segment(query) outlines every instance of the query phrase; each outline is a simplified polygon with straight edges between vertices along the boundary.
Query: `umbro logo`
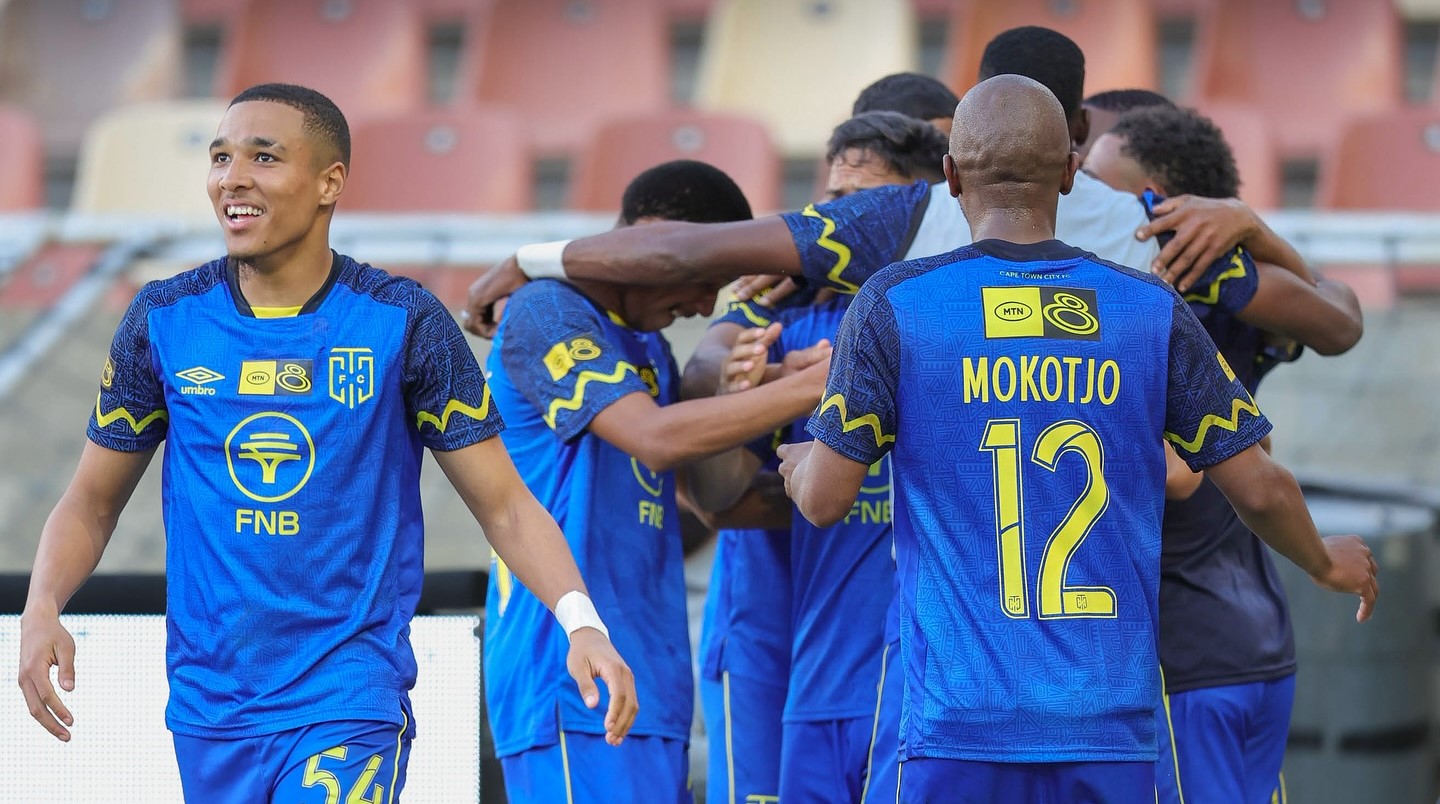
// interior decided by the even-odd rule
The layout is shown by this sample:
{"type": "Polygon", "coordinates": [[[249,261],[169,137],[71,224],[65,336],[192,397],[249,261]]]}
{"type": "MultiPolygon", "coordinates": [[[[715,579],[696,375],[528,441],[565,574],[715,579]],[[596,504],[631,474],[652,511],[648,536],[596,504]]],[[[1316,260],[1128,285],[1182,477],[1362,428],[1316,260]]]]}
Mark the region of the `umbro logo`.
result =
{"type": "Polygon", "coordinates": [[[225,379],[224,375],[206,367],[198,366],[176,373],[176,377],[191,384],[182,386],[179,391],[184,395],[215,395],[215,388],[208,386],[212,383],[225,379]]]}

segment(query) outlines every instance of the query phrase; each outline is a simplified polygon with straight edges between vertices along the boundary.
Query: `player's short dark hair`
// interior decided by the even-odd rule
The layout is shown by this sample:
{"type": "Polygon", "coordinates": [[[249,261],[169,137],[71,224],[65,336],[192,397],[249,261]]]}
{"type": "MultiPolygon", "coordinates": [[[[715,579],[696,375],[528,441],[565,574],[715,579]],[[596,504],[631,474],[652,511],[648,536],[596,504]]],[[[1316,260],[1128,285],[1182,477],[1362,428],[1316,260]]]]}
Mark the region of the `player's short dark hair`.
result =
{"type": "Polygon", "coordinates": [[[635,177],[626,188],[622,197],[621,220],[628,226],[643,218],[702,223],[732,222],[754,218],[751,208],[739,186],[723,171],[709,164],[693,160],[675,160],[647,169],[635,177]]]}
{"type": "Polygon", "coordinates": [[[1109,133],[1122,139],[1121,153],[1136,160],[1144,171],[1158,180],[1169,195],[1189,194],[1211,198],[1227,198],[1237,196],[1240,182],[1232,150],[1219,129],[1213,122],[1194,110],[1157,106],[1137,109],[1123,115],[1109,133]]]}
{"type": "Polygon", "coordinates": [[[1068,120],[1075,120],[1082,106],[1085,71],[1084,55],[1076,43],[1061,33],[1044,27],[1024,26],[1001,32],[988,43],[982,56],[978,78],[982,81],[997,75],[1014,74],[1030,78],[1049,88],[1059,101],[1068,120]]]}
{"type": "Polygon", "coordinates": [[[834,129],[827,148],[826,159],[829,163],[849,149],[859,149],[885,162],[892,171],[911,179],[940,180],[943,176],[943,157],[948,151],[948,139],[926,120],[892,111],[873,111],[857,115],[834,129]]]}
{"type": "Polygon", "coordinates": [[[952,90],[933,77],[913,72],[905,72],[886,76],[874,82],[861,91],[852,108],[852,115],[857,116],[868,112],[881,111],[897,112],[913,118],[924,120],[953,117],[959,98],[952,90]]]}
{"type": "Polygon", "coordinates": [[[322,93],[304,86],[281,83],[268,83],[253,86],[244,90],[233,98],[230,105],[253,101],[266,101],[284,104],[303,113],[303,130],[320,138],[334,149],[337,159],[348,168],[351,155],[351,142],[348,124],[343,114],[333,101],[322,93]]]}
{"type": "Polygon", "coordinates": [[[1177,105],[1163,94],[1143,89],[1117,89],[1094,94],[1084,99],[1083,105],[1119,114],[1142,108],[1159,106],[1173,108],[1177,105]]]}

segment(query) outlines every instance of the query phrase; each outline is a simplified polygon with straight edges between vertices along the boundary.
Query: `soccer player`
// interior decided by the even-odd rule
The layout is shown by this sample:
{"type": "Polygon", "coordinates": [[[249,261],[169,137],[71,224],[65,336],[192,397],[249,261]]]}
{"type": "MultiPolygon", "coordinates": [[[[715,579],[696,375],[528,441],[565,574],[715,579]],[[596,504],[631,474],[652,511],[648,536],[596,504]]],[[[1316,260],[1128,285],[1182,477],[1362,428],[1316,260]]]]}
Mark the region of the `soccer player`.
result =
{"type": "MultiPolygon", "coordinates": [[[[1294,691],[1296,658],[1285,593],[1268,554],[1213,483],[1204,479],[1191,494],[1167,501],[1163,527],[1160,593],[1160,655],[1168,701],[1160,716],[1161,757],[1156,784],[1163,801],[1195,803],[1271,800],[1281,773],[1294,691]]],[[[1300,277],[1310,275],[1302,261],[1295,265],[1296,273],[1261,262],[1261,281],[1255,283],[1255,264],[1246,259],[1221,261],[1219,277],[1240,269],[1246,273],[1223,281],[1226,286],[1250,286],[1249,298],[1219,299],[1236,295],[1229,291],[1186,295],[1196,315],[1252,394],[1263,374],[1279,362],[1294,359],[1294,350],[1269,344],[1269,335],[1246,322],[1284,317],[1309,326],[1296,330],[1301,343],[1327,355],[1346,350],[1359,339],[1362,324],[1358,302],[1346,286],[1317,277],[1313,288],[1300,277]]],[[[1239,183],[1233,156],[1219,129],[1194,111],[1154,105],[1122,116],[1110,132],[1101,137],[1085,168],[1109,184],[1153,199],[1153,194],[1234,195],[1239,183]]]]}
{"type": "Polygon", "coordinates": [[[167,536],[168,711],[185,799],[200,802],[297,801],[322,793],[332,800],[398,801],[414,726],[408,695],[418,668],[407,637],[423,579],[419,478],[422,450],[428,446],[495,548],[556,615],[570,638],[568,665],[588,708],[598,706],[597,676],[610,688],[605,737],[618,745],[635,717],[634,679],[609,642],[559,528],[521,482],[498,436],[503,426],[479,367],[449,313],[419,285],[331,252],[327,235],[349,171],[349,134],[345,118],[327,97],[304,87],[266,83],[235,96],[210,147],[209,195],[226,240],[227,257],[142,288],[112,341],[79,469],[43,530],[21,627],[20,682],[33,716],[57,738],[68,741],[73,718],[51,684],[49,668],[56,665],[61,689],[75,688],[74,641],[57,616],[98,563],[119,515],[161,441],[167,441],[162,484],[167,536]]]}
{"type": "MultiPolygon", "coordinates": [[[[663,287],[631,286],[589,281],[545,281],[528,285],[511,299],[488,362],[495,401],[511,426],[503,435],[527,484],[556,516],[598,601],[616,627],[616,639],[633,663],[637,688],[645,701],[628,740],[616,751],[603,743],[604,723],[563,695],[564,639],[544,614],[541,602],[497,563],[487,605],[486,689],[491,722],[511,801],[681,801],[689,799],[687,748],[694,703],[676,495],[676,467],[744,444],[813,409],[823,384],[826,362],[744,393],[678,402],[678,373],[665,338],[657,332],[681,315],[708,314],[719,286],[701,283],[663,287]]],[[[682,160],[652,168],[636,178],[625,193],[623,223],[640,229],[664,220],[721,221],[747,218],[751,211],[737,186],[723,172],[703,163],[682,160]]]]}
{"type": "Polygon", "coordinates": [[[1089,118],[1089,131],[1085,142],[1079,144],[1077,151],[1083,164],[1090,150],[1101,135],[1111,130],[1122,115],[1135,109],[1156,106],[1174,107],[1174,103],[1160,93],[1142,89],[1119,89],[1096,93],[1084,99],[1083,106],[1089,118]]]}
{"type": "Polygon", "coordinates": [[[1072,187],[1078,160],[1070,151],[1061,108],[1042,86],[1020,76],[1003,76],[980,83],[961,100],[945,168],[950,191],[964,205],[975,243],[952,253],[891,265],[863,287],[841,325],[825,399],[809,425],[817,441],[779,448],[788,488],[805,517],[823,526],[848,514],[873,462],[892,455],[905,681],[899,796],[902,801],[1150,800],[1154,795],[1155,709],[1161,694],[1155,651],[1161,500],[1165,471],[1162,434],[1196,470],[1203,468],[1258,533],[1326,588],[1361,595],[1358,619],[1368,618],[1376,594],[1374,561],[1358,536],[1319,538],[1293,478],[1257,446],[1269,427],[1181,298],[1163,281],[1106,262],[1054,239],[1057,198],[1072,187]]]}
{"type": "Polygon", "coordinates": [[[881,111],[897,112],[907,116],[929,122],[947,138],[953,118],[953,111],[959,100],[952,90],[933,77],[919,73],[908,72],[889,75],[874,82],[861,91],[852,108],[852,115],[857,117],[868,112],[881,111]]]}

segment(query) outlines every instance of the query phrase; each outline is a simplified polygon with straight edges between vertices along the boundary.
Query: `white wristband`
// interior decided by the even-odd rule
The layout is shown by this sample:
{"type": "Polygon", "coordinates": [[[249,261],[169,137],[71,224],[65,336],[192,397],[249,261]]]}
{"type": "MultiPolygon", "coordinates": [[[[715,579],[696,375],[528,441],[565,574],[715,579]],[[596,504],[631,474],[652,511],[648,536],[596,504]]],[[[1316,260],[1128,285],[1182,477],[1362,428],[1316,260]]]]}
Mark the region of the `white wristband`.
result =
{"type": "Polygon", "coordinates": [[[588,627],[596,629],[608,638],[608,630],[600,618],[590,598],[584,593],[577,591],[570,591],[561,597],[554,607],[554,616],[565,631],[568,637],[581,628],[588,627]]]}
{"type": "Polygon", "coordinates": [[[563,253],[570,240],[563,240],[523,246],[516,252],[516,261],[521,270],[531,279],[540,279],[545,278],[566,279],[563,261],[563,253]]]}

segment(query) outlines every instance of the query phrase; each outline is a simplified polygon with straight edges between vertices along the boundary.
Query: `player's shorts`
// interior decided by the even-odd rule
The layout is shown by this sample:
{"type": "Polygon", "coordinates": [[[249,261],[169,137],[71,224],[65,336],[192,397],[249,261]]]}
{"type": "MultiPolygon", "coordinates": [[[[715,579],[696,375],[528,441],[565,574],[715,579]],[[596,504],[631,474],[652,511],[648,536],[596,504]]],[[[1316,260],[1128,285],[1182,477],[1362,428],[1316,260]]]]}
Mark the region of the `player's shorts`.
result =
{"type": "Polygon", "coordinates": [[[893,801],[898,785],[899,749],[899,730],[904,676],[899,654],[898,599],[897,595],[892,601],[887,616],[881,678],[874,719],[872,747],[868,758],[860,803],[865,804],[893,801]]]}
{"type": "Polygon", "coordinates": [[[912,758],[901,763],[898,802],[905,804],[1010,804],[1017,802],[1063,802],[1067,804],[1148,804],[1155,799],[1154,764],[1149,762],[1011,763],[922,758],[912,758]]]}
{"type": "Polygon", "coordinates": [[[782,735],[782,715],[786,694],[786,687],[724,672],[720,679],[701,678],[700,688],[708,741],[707,801],[722,804],[773,804],[779,796],[782,735]]]}
{"type": "Polygon", "coordinates": [[[1291,675],[1276,680],[1189,690],[1168,696],[1169,719],[1163,705],[1157,712],[1160,758],[1156,773],[1157,801],[1161,804],[1266,804],[1284,799],[1281,774],[1294,695],[1295,677],[1291,675]]]}
{"type": "Polygon", "coordinates": [[[411,741],[407,726],[370,721],[333,721],[257,737],[237,739],[210,739],[174,734],[174,744],[185,801],[208,804],[251,804],[274,801],[301,804],[324,804],[328,801],[399,801],[404,786],[411,741]]]}
{"type": "Polygon", "coordinates": [[[787,804],[824,804],[859,801],[863,793],[865,770],[870,753],[874,729],[874,717],[852,718],[810,722],[785,722],[783,732],[784,736],[781,760],[780,799],[787,804]]]}
{"type": "Polygon", "coordinates": [[[689,787],[689,753],[686,741],[649,736],[628,735],[620,746],[610,746],[601,735],[561,730],[557,744],[529,749],[501,759],[509,804],[614,804],[618,802],[653,802],[657,804],[694,804],[689,787]]]}

